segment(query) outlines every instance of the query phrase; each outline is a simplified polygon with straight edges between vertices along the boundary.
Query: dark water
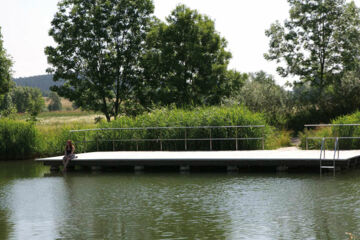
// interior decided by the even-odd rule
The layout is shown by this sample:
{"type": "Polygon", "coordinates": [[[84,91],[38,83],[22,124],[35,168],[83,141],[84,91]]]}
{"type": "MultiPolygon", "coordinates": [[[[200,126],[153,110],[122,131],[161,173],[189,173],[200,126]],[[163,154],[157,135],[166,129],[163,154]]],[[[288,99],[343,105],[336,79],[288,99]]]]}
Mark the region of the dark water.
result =
{"type": "Polygon", "coordinates": [[[360,171],[354,171],[332,177],[320,177],[316,174],[278,174],[274,173],[256,174],[214,174],[146,173],[142,174],[122,173],[69,173],[65,176],[49,175],[46,167],[29,162],[0,162],[0,239],[143,239],[348,239],[344,232],[351,232],[360,238],[360,171]]]}

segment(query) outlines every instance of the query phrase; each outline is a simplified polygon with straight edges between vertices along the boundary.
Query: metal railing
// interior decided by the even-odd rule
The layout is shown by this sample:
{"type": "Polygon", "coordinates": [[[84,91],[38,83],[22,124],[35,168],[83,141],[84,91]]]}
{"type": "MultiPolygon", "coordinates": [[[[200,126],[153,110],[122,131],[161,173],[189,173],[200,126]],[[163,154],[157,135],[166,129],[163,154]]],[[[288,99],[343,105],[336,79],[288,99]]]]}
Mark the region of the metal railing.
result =
{"type": "Polygon", "coordinates": [[[347,126],[359,127],[360,125],[360,124],[307,124],[305,125],[306,129],[305,131],[306,137],[306,150],[310,149],[309,148],[309,144],[308,140],[312,139],[315,140],[321,140],[320,161],[320,175],[322,174],[322,170],[325,169],[333,169],[333,174],[335,177],[336,167],[336,160],[338,160],[340,156],[340,140],[360,139],[360,137],[356,136],[337,136],[339,135],[337,131],[335,131],[334,135],[336,136],[330,137],[308,137],[308,132],[310,127],[349,127],[347,126]],[[325,154],[326,148],[326,140],[334,140],[333,165],[329,166],[323,165],[323,161],[326,160],[325,154]]]}
{"type": "Polygon", "coordinates": [[[184,150],[187,151],[188,149],[188,141],[209,141],[209,150],[212,151],[213,149],[213,141],[234,141],[235,146],[235,150],[239,150],[239,141],[243,141],[254,140],[261,141],[262,149],[265,150],[265,125],[245,125],[243,126],[201,126],[179,127],[155,127],[133,128],[108,128],[90,129],[74,130],[70,130],[70,134],[79,133],[84,133],[82,141],[74,141],[75,144],[84,144],[84,148],[86,152],[86,144],[96,142],[96,148],[99,152],[99,144],[102,142],[112,142],[113,151],[117,150],[115,149],[115,143],[120,142],[132,142],[136,143],[136,150],[139,151],[139,143],[144,142],[154,142],[159,143],[159,148],[162,152],[164,142],[184,142],[184,150]],[[111,139],[105,139],[99,138],[99,132],[103,133],[109,131],[133,131],[164,130],[168,130],[171,129],[183,131],[184,138],[156,138],[146,139],[142,138],[120,139],[116,139],[114,133],[111,139]],[[261,137],[238,137],[240,130],[246,128],[262,128],[261,137]],[[213,137],[214,129],[235,129],[235,136],[231,137],[213,137]],[[188,138],[190,129],[208,129],[208,137],[202,138],[188,138]],[[96,134],[95,140],[86,140],[87,135],[85,134],[88,132],[95,132],[96,134]]]}
{"type": "MultiPolygon", "coordinates": [[[[306,129],[305,132],[306,150],[310,149],[309,148],[309,144],[308,140],[313,139],[323,139],[323,137],[308,137],[309,128],[312,127],[346,127],[351,126],[360,127],[360,124],[307,124],[305,125],[304,125],[306,129]]],[[[342,136],[338,136],[338,134],[336,131],[336,136],[332,137],[326,137],[326,139],[337,139],[335,138],[342,139],[360,139],[360,137],[352,137],[342,136]]]]}

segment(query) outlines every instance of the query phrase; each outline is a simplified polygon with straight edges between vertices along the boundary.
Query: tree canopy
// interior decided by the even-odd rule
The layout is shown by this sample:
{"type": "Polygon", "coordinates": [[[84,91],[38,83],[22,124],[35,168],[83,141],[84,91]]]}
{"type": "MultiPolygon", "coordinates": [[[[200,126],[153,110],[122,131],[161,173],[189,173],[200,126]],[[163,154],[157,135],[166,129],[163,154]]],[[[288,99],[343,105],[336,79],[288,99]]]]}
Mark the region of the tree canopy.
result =
{"type": "Polygon", "coordinates": [[[139,95],[143,94],[144,99],[148,98],[148,100],[165,105],[174,103],[179,106],[189,105],[210,104],[218,104],[224,95],[228,95],[233,88],[240,87],[244,81],[244,76],[235,71],[227,71],[229,61],[231,57],[231,53],[226,50],[227,42],[215,29],[214,21],[205,15],[200,14],[197,10],[192,10],[183,5],[178,5],[166,19],[166,23],[157,20],[153,23],[153,27],[147,38],[147,47],[143,58],[142,65],[144,72],[144,84],[139,95]]]}
{"type": "Polygon", "coordinates": [[[58,11],[52,21],[49,33],[56,43],[55,47],[48,46],[45,51],[48,58],[48,62],[53,66],[47,71],[54,74],[54,81],[64,80],[64,86],[54,86],[52,90],[74,102],[78,106],[85,109],[103,112],[108,120],[112,117],[116,118],[122,111],[123,102],[134,97],[134,91],[140,78],[141,70],[138,66],[153,10],[152,0],[62,0],[58,5],[58,11]]]}
{"type": "Polygon", "coordinates": [[[325,87],[342,77],[345,72],[354,70],[359,67],[360,35],[360,24],[359,9],[355,6],[354,2],[346,3],[345,0],[325,0],[319,1],[297,0],[288,0],[290,7],[290,17],[282,24],[276,22],[266,31],[266,35],[270,38],[270,47],[269,52],[264,57],[269,60],[274,60],[280,65],[277,69],[278,73],[284,77],[291,75],[299,77],[301,83],[310,82],[311,86],[318,88],[321,94],[325,87]]]}
{"type": "Polygon", "coordinates": [[[43,109],[45,107],[45,103],[41,93],[40,89],[36,88],[26,87],[16,87],[11,90],[9,94],[10,94],[12,101],[16,108],[17,112],[22,113],[23,113],[27,112],[34,116],[38,115],[43,109]]]}
{"type": "Polygon", "coordinates": [[[12,82],[11,77],[11,72],[12,62],[5,49],[4,49],[2,36],[1,31],[1,26],[0,29],[0,95],[2,95],[6,93],[10,90],[11,82],[12,82]]]}
{"type": "Polygon", "coordinates": [[[58,111],[62,110],[62,105],[61,100],[59,96],[56,92],[50,92],[49,96],[48,97],[49,101],[50,101],[48,106],[48,110],[51,111],[58,111]]]}
{"type": "Polygon", "coordinates": [[[286,121],[291,112],[292,108],[291,92],[287,91],[282,87],[276,84],[275,80],[273,76],[268,74],[263,71],[248,74],[249,77],[247,78],[243,87],[239,90],[232,93],[230,98],[225,98],[222,103],[229,104],[240,104],[245,106],[249,109],[255,112],[262,112],[267,120],[270,124],[283,127],[286,126],[286,121]]]}

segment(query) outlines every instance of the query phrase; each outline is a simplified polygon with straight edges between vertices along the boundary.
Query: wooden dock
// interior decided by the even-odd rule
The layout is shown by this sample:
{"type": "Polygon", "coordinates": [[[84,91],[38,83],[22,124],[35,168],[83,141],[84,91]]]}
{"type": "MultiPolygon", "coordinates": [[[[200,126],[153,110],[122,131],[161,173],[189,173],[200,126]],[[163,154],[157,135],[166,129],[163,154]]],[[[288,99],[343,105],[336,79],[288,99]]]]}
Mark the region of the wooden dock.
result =
{"type": "MultiPolygon", "coordinates": [[[[77,158],[72,161],[70,166],[101,167],[135,167],[135,169],[143,169],[147,167],[177,166],[181,169],[189,169],[192,167],[228,167],[228,169],[232,169],[252,167],[259,168],[273,167],[277,169],[302,168],[315,168],[319,169],[320,159],[320,150],[299,150],[294,147],[275,150],[237,151],[207,151],[185,152],[163,152],[159,151],[155,152],[96,152],[76,154],[77,158]]],[[[353,150],[345,151],[340,151],[339,158],[335,160],[337,169],[348,168],[353,166],[357,166],[360,159],[360,150],[353,150]]],[[[55,169],[62,165],[62,156],[55,157],[36,159],[37,162],[41,162],[45,165],[51,166],[55,169]]],[[[332,162],[334,158],[334,151],[326,151],[325,158],[321,161],[328,162],[332,162]]]]}

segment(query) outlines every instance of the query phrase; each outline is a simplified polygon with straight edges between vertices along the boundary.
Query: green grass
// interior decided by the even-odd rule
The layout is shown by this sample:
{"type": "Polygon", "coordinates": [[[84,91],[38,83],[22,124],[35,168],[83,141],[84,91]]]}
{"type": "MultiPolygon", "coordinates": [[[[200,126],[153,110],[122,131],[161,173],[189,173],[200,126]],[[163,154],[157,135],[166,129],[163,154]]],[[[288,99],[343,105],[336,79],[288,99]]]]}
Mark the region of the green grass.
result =
{"type": "Polygon", "coordinates": [[[18,121],[7,119],[0,119],[0,159],[24,159],[32,156],[36,151],[36,142],[37,132],[34,124],[28,122],[18,121]]]}

